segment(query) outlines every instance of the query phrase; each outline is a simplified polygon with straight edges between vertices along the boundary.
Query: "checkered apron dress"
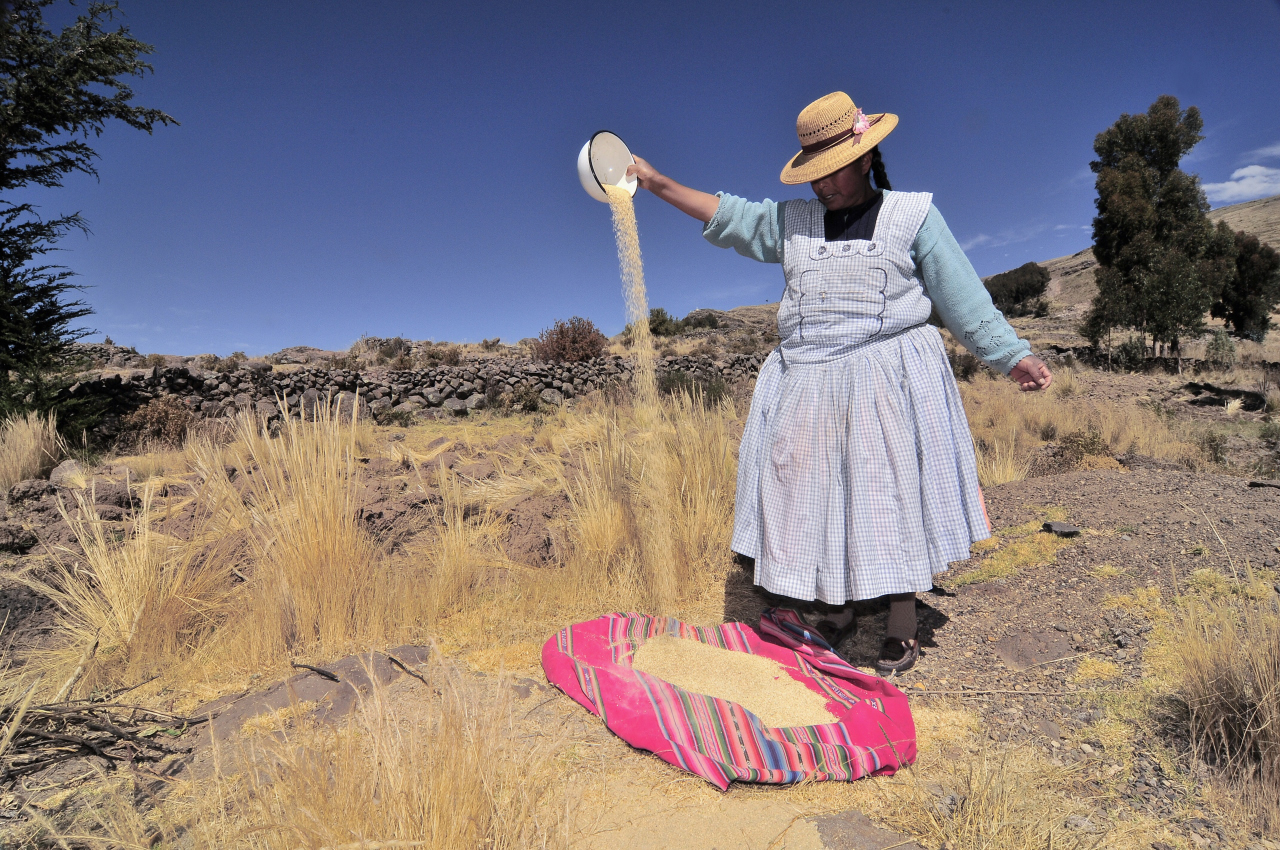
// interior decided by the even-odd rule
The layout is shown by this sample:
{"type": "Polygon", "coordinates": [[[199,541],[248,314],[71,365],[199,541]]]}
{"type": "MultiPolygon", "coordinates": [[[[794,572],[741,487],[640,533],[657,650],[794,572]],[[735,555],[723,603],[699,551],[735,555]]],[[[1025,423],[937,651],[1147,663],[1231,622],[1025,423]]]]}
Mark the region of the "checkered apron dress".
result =
{"type": "Polygon", "coordinates": [[[940,334],[926,322],[932,307],[909,252],[932,201],[929,193],[886,192],[872,239],[827,243],[824,235],[823,207],[818,200],[786,202],[783,264],[787,287],[777,316],[781,343],[761,368],[740,450],[732,550],[755,559],[755,582],[770,592],[797,599],[839,603],[932,588],[932,576],[968,556],[971,543],[990,537],[979,490],[972,439],[940,334]]]}

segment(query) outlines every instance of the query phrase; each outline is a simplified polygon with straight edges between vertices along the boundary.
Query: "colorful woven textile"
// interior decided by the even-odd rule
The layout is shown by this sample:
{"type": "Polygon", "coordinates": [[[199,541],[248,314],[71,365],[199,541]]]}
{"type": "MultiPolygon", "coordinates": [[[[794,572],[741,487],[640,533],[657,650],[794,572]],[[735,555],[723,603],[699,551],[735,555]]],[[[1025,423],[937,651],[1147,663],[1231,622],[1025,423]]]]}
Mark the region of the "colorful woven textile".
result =
{"type": "Polygon", "coordinates": [[[543,667],[550,681],[605,722],[608,728],[631,745],[654,752],[663,760],[701,776],[725,791],[731,782],[790,783],[804,779],[849,781],[873,774],[890,774],[916,758],[916,732],[906,696],[886,681],[861,673],[836,656],[791,610],[769,609],[762,618],[760,634],[742,622],[712,627],[694,627],[674,619],[619,613],[564,628],[543,645],[543,667]],[[724,649],[758,655],[774,660],[796,680],[824,697],[837,722],[815,726],[770,728],[737,703],[686,691],[629,665],[635,650],[649,638],[665,635],[698,641],[724,649]]]}

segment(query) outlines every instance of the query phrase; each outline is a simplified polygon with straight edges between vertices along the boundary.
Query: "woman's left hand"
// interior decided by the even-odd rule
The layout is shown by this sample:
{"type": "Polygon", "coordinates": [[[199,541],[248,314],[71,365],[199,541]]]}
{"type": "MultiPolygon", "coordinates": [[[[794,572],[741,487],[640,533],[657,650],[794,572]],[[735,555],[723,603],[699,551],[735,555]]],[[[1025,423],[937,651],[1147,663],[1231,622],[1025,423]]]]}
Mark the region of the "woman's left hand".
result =
{"type": "Polygon", "coordinates": [[[1022,391],[1038,391],[1048,388],[1052,382],[1052,374],[1046,365],[1038,358],[1033,355],[1028,355],[1018,362],[1009,374],[1010,378],[1019,384],[1022,391]]]}

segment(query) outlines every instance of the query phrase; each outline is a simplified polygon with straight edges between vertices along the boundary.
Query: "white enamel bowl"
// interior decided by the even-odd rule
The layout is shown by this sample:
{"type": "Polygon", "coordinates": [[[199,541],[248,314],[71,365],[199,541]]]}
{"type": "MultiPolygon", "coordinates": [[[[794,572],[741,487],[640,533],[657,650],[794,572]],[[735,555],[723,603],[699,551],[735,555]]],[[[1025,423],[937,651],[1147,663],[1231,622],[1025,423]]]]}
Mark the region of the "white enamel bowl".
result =
{"type": "Polygon", "coordinates": [[[621,187],[634,197],[638,183],[635,178],[626,176],[626,170],[635,160],[625,143],[614,133],[607,131],[599,131],[581,149],[577,162],[579,176],[583,187],[591,197],[607,203],[608,198],[602,186],[609,185],[621,187]]]}

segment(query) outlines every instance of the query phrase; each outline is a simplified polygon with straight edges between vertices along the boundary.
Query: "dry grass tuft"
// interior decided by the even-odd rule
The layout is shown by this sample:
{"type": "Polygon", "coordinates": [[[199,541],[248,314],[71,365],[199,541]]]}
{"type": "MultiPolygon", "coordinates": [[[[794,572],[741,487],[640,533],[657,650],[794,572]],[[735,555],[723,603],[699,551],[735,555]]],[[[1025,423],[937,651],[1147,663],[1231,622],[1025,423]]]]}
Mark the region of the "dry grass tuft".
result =
{"type": "Polygon", "coordinates": [[[133,803],[140,790],[123,781],[108,785],[78,832],[64,831],[57,837],[76,846],[99,848],[170,846],[264,850],[307,848],[422,847],[443,850],[464,847],[523,848],[568,846],[569,798],[554,755],[559,742],[553,735],[532,745],[513,734],[510,688],[504,681],[486,689],[465,683],[457,674],[438,662],[427,673],[437,694],[416,694],[401,704],[393,703],[383,689],[376,686],[343,728],[282,720],[273,735],[252,737],[242,753],[221,753],[223,768],[201,786],[187,781],[169,793],[185,792],[186,808],[164,807],[149,811],[133,803]],[[246,764],[245,772],[226,772],[226,763],[246,764]]]}
{"type": "Polygon", "coordinates": [[[220,541],[202,547],[159,533],[152,519],[150,487],[143,490],[141,507],[119,539],[97,515],[91,492],[75,491],[75,512],[61,506],[63,516],[84,552],[81,558],[64,549],[51,552],[53,564],[46,579],[22,573],[13,577],[54,602],[60,612],[58,623],[59,645],[34,655],[35,668],[49,670],[48,683],[79,678],[73,671],[82,670],[81,686],[87,690],[133,685],[143,678],[159,675],[225,622],[234,554],[220,541]]]}
{"type": "MultiPolygon", "coordinates": [[[[1068,379],[1055,375],[1055,387],[1044,393],[1021,393],[1016,385],[1004,378],[980,377],[958,384],[975,441],[980,450],[979,478],[985,487],[1025,478],[1037,451],[1049,442],[1087,439],[1088,446],[1075,446],[1068,461],[1077,465],[1092,455],[1111,456],[1133,453],[1193,465],[1202,455],[1201,449],[1174,429],[1155,409],[1134,403],[1115,403],[1108,400],[1096,401],[1083,393],[1088,388],[1073,374],[1068,379]]],[[[1088,461],[1095,468],[1115,468],[1115,463],[1088,461]]]]}
{"type": "Polygon", "coordinates": [[[1267,832],[1280,825],[1280,615],[1273,600],[1257,601],[1238,599],[1232,602],[1216,601],[1189,604],[1177,628],[1173,651],[1181,669],[1177,690],[1195,756],[1220,769],[1244,790],[1244,798],[1267,832]]]}
{"type": "Polygon", "coordinates": [[[981,442],[974,443],[978,477],[980,485],[987,488],[1023,480],[1028,476],[1031,466],[1030,454],[1018,451],[1016,434],[1011,433],[1007,440],[994,442],[988,446],[981,442]]]}
{"type": "Polygon", "coordinates": [[[704,576],[722,574],[728,561],[736,472],[732,421],[737,418],[730,400],[706,406],[695,396],[681,392],[647,407],[640,405],[585,413],[565,431],[581,461],[580,472],[568,488],[573,511],[566,530],[571,544],[566,566],[576,579],[575,592],[586,592],[590,598],[641,606],[655,613],[669,613],[701,588],[704,576]]]}
{"type": "Polygon", "coordinates": [[[34,412],[29,412],[24,416],[11,418],[0,424],[0,487],[5,491],[20,481],[47,475],[64,455],[66,451],[65,443],[57,432],[55,415],[51,413],[46,417],[34,412]]]}
{"type": "Polygon", "coordinates": [[[342,654],[357,646],[375,645],[400,636],[416,622],[416,595],[408,592],[414,578],[402,571],[386,569],[387,558],[358,518],[362,473],[358,463],[361,428],[343,421],[333,411],[320,407],[313,421],[285,420],[279,437],[271,437],[260,424],[249,418],[240,419],[235,442],[223,447],[206,441],[193,449],[194,467],[203,480],[201,502],[224,533],[245,541],[248,580],[238,587],[235,626],[219,632],[217,654],[233,666],[259,670],[301,653],[342,654]]]}

